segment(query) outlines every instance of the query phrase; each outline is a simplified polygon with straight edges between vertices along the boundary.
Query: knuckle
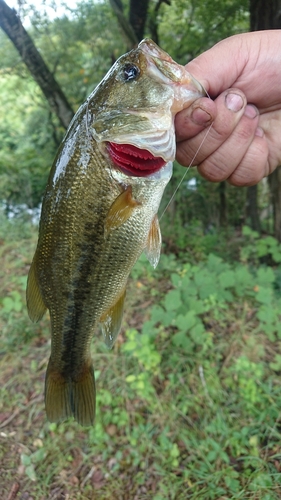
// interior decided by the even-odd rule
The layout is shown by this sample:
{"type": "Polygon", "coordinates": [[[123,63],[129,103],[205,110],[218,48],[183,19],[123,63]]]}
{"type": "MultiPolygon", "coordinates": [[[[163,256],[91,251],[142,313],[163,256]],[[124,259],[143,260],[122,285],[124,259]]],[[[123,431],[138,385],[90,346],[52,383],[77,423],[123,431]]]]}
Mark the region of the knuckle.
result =
{"type": "Polygon", "coordinates": [[[242,121],[242,119],[239,125],[241,125],[237,127],[236,133],[237,141],[239,141],[239,143],[244,143],[249,141],[253,136],[255,132],[256,126],[256,124],[252,121],[248,120],[246,121],[242,121]]]}
{"type": "Polygon", "coordinates": [[[229,176],[228,182],[233,185],[237,187],[245,186],[249,186],[257,184],[264,177],[265,169],[265,162],[263,158],[257,159],[256,156],[254,161],[252,154],[247,154],[244,158],[230,177],[229,176]]]}
{"type": "Polygon", "coordinates": [[[210,181],[213,182],[219,182],[224,180],[228,178],[228,173],[225,168],[225,165],[218,162],[215,159],[209,158],[203,162],[202,163],[198,168],[199,173],[205,178],[210,181]]]}

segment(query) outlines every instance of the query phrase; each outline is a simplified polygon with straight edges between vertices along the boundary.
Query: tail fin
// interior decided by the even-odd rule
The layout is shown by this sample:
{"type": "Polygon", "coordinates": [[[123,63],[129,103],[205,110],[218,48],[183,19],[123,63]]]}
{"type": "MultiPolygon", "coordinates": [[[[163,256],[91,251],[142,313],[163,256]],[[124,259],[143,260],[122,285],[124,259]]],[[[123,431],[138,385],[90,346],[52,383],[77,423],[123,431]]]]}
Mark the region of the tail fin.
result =
{"type": "Polygon", "coordinates": [[[60,373],[52,368],[50,360],[46,373],[45,390],[45,404],[47,417],[50,422],[59,422],[73,416],[80,425],[87,426],[93,425],[95,416],[95,403],[96,397],[94,371],[92,364],[85,364],[84,368],[79,378],[75,380],[70,377],[66,378],[60,373]]]}

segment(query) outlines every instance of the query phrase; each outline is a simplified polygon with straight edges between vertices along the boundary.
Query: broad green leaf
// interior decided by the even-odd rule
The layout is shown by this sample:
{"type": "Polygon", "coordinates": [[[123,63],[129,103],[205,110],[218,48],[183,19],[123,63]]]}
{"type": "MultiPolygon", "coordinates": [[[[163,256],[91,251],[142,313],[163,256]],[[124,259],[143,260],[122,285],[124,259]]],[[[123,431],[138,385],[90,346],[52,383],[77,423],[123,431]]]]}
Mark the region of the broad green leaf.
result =
{"type": "Polygon", "coordinates": [[[182,347],[188,351],[191,351],[192,349],[192,343],[190,339],[188,337],[185,332],[177,332],[179,333],[175,333],[172,337],[172,343],[177,346],[181,346],[182,347]]]}
{"type": "Polygon", "coordinates": [[[164,304],[167,311],[173,311],[177,309],[182,305],[182,301],[181,296],[179,290],[172,290],[170,291],[169,291],[164,300],[164,304]]]}
{"type": "Polygon", "coordinates": [[[269,267],[259,267],[258,271],[257,272],[256,281],[258,285],[262,285],[266,286],[267,285],[271,285],[275,280],[275,275],[273,269],[269,267]]]}
{"type": "Polygon", "coordinates": [[[163,315],[165,312],[163,308],[159,305],[157,304],[153,306],[151,310],[151,321],[153,321],[155,323],[162,322],[163,315]]]}
{"type": "Polygon", "coordinates": [[[191,336],[195,343],[196,344],[200,345],[204,344],[205,338],[205,329],[203,324],[200,320],[195,326],[191,328],[190,333],[191,336]]]}
{"type": "Polygon", "coordinates": [[[32,462],[35,463],[40,462],[44,460],[46,456],[46,451],[43,447],[41,448],[40,448],[35,452],[32,455],[32,462]]]}
{"type": "Polygon", "coordinates": [[[14,308],[14,301],[9,297],[5,297],[2,302],[3,306],[5,312],[11,312],[14,308]]]}
{"type": "Polygon", "coordinates": [[[194,312],[195,311],[189,311],[184,315],[180,314],[175,320],[175,325],[181,330],[186,332],[196,324],[200,321],[196,316],[194,312]]]}
{"type": "Polygon", "coordinates": [[[269,306],[272,305],[272,292],[270,289],[262,287],[259,287],[259,289],[255,296],[256,300],[261,303],[266,304],[269,306]]]}
{"type": "Polygon", "coordinates": [[[273,259],[276,263],[280,263],[281,261],[281,249],[279,248],[277,249],[272,251],[271,254],[273,259]]]}
{"type": "Polygon", "coordinates": [[[21,463],[25,466],[27,466],[31,464],[31,456],[23,453],[22,455],[21,453],[21,463]]]}
{"type": "Polygon", "coordinates": [[[33,481],[36,481],[37,479],[34,466],[35,465],[31,464],[27,466],[25,470],[26,475],[33,481]]]}
{"type": "Polygon", "coordinates": [[[235,283],[235,272],[232,270],[228,270],[223,272],[219,275],[219,281],[220,285],[224,288],[233,287],[235,283]]]}
{"type": "Polygon", "coordinates": [[[259,233],[258,232],[253,230],[248,226],[243,226],[242,230],[242,234],[245,236],[250,236],[255,239],[259,237],[259,233]]]}
{"type": "Polygon", "coordinates": [[[256,248],[257,250],[257,255],[258,257],[262,257],[269,254],[269,250],[268,246],[264,240],[260,240],[256,248]]]}

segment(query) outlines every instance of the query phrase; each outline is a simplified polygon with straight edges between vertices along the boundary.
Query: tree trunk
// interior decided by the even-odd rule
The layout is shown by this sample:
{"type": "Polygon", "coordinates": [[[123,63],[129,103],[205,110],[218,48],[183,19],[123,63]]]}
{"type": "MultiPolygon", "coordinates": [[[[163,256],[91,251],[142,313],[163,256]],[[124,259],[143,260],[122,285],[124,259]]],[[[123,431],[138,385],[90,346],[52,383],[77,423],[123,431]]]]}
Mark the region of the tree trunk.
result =
{"type": "Polygon", "coordinates": [[[144,35],[144,31],[147,15],[149,0],[142,0],[138,1],[134,0],[130,0],[130,4],[129,21],[139,42],[142,40],[144,35]]]}
{"type": "Polygon", "coordinates": [[[171,5],[171,0],[158,0],[154,8],[151,12],[150,18],[149,21],[149,28],[152,39],[159,45],[158,26],[158,15],[160,7],[161,7],[162,3],[166,3],[167,5],[171,5]]]}
{"type": "MultiPolygon", "coordinates": [[[[111,6],[118,20],[119,25],[128,43],[128,49],[132,48],[143,39],[145,27],[147,21],[148,13],[149,0],[130,0],[129,14],[129,18],[127,19],[124,13],[122,0],[110,0],[111,6]]],[[[158,43],[157,22],[156,20],[159,8],[163,2],[170,3],[170,0],[158,0],[155,7],[152,15],[150,19],[150,31],[152,32],[152,36],[155,42],[158,43]]]]}
{"type": "Polygon", "coordinates": [[[246,209],[247,215],[249,219],[249,224],[251,228],[252,229],[259,232],[261,231],[261,226],[258,205],[258,199],[257,195],[258,191],[257,190],[257,186],[253,185],[255,186],[250,186],[247,188],[246,201],[246,209]]]}
{"type": "Polygon", "coordinates": [[[268,178],[269,185],[271,194],[271,198],[273,206],[274,226],[274,235],[281,243],[281,167],[278,167],[268,178]]]}
{"type": "Polygon", "coordinates": [[[227,182],[223,181],[219,183],[219,196],[220,200],[219,211],[219,221],[220,227],[226,227],[227,225],[227,206],[226,187],[226,183],[227,182]]]}
{"type": "MultiPolygon", "coordinates": [[[[267,0],[266,2],[263,0],[250,0],[250,20],[251,30],[280,29],[281,27],[281,0],[267,0]]],[[[281,243],[281,176],[280,167],[278,167],[268,178],[269,187],[271,192],[271,198],[273,206],[274,222],[274,235],[281,243]]]]}
{"type": "Polygon", "coordinates": [[[72,109],[59,85],[53,76],[34,44],[31,38],[23,26],[15,10],[10,8],[3,0],[0,0],[0,26],[10,39],[20,54],[23,61],[28,68],[34,79],[38,84],[47,99],[51,109],[56,114],[64,128],[67,128],[74,114],[72,109]]]}
{"type": "Polygon", "coordinates": [[[258,208],[258,192],[257,185],[252,186],[248,187],[247,192],[247,216],[250,220],[250,226],[252,229],[256,231],[261,232],[261,226],[258,208]]]}
{"type": "Polygon", "coordinates": [[[255,31],[269,29],[279,29],[281,26],[281,0],[267,0],[266,2],[263,0],[250,0],[250,21],[251,31],[255,31]]]}
{"type": "Polygon", "coordinates": [[[121,0],[109,0],[112,8],[117,18],[119,25],[126,40],[128,45],[128,50],[132,49],[133,48],[137,45],[138,41],[138,39],[134,30],[130,23],[125,16],[123,10],[123,5],[121,0]]]}

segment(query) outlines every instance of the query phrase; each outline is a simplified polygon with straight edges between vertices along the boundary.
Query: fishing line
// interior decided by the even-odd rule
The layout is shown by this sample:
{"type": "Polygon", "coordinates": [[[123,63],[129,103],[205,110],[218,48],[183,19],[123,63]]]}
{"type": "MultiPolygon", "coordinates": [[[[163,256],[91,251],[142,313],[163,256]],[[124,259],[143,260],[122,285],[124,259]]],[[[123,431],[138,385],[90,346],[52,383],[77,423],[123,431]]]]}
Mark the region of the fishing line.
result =
{"type": "Polygon", "coordinates": [[[170,199],[168,203],[164,209],[159,219],[159,221],[160,221],[170,205],[174,199],[186,176],[194,161],[203,144],[209,133],[213,125],[213,123],[211,123],[202,139],[202,140],[197,149],[190,163],[182,177],[178,185],[170,199]]]}

